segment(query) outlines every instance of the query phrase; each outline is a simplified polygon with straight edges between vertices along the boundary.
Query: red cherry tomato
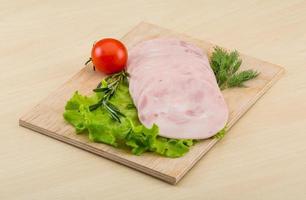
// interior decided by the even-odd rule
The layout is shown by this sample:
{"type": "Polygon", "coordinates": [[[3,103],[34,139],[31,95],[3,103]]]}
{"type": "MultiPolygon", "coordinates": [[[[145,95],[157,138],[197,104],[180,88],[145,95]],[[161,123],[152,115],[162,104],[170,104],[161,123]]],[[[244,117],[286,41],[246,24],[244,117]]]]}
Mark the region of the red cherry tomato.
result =
{"type": "Polygon", "coordinates": [[[95,68],[100,71],[104,73],[109,74],[115,73],[120,71],[123,70],[126,64],[128,55],[127,50],[123,43],[115,39],[110,38],[106,38],[99,41],[95,43],[92,49],[91,54],[91,59],[95,68]]]}

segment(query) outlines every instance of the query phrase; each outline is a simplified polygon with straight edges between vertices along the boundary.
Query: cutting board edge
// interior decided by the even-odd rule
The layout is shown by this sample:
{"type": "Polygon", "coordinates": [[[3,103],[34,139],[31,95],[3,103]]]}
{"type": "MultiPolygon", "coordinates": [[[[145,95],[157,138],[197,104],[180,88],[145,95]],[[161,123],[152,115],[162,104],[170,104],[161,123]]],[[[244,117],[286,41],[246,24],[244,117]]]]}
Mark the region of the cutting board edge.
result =
{"type": "Polygon", "coordinates": [[[263,95],[268,92],[271,87],[285,74],[286,70],[281,66],[277,65],[277,66],[279,70],[274,76],[263,88],[255,97],[245,104],[242,107],[243,112],[238,113],[238,115],[234,116],[234,119],[232,119],[230,124],[228,124],[229,129],[244,115],[246,114],[248,110],[250,110],[263,95]]]}
{"type": "MultiPolygon", "coordinates": [[[[233,119],[230,124],[227,125],[227,127],[226,131],[228,132],[238,120],[246,114],[248,110],[250,110],[256,103],[272,86],[284,75],[286,71],[283,67],[278,65],[279,70],[269,82],[261,91],[256,97],[244,105],[242,109],[245,111],[243,112],[242,112],[233,119]]],[[[209,150],[213,148],[219,140],[220,139],[213,139],[208,145],[206,149],[193,161],[193,163],[178,175],[176,181],[175,185],[176,184],[187,174],[187,172],[191,170],[195,165],[203,156],[209,152],[209,150]]]]}
{"type": "Polygon", "coordinates": [[[175,177],[176,176],[171,176],[165,173],[160,172],[131,161],[128,160],[102,150],[98,150],[90,146],[85,144],[62,136],[51,131],[49,131],[45,129],[31,124],[25,121],[21,118],[19,120],[19,126],[32,130],[36,132],[65,143],[94,154],[98,155],[107,159],[124,165],[132,169],[136,169],[136,170],[149,175],[166,182],[170,184],[174,185],[180,180],[179,176],[175,177]]]}

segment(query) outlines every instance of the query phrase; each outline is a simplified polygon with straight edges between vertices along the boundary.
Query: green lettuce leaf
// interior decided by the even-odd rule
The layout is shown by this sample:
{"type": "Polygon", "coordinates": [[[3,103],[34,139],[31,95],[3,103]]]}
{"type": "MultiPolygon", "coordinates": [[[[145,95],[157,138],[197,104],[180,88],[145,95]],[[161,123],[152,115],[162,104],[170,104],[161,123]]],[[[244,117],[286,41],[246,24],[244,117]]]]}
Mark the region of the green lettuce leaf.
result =
{"type": "MultiPolygon", "coordinates": [[[[115,95],[111,98],[110,102],[118,108],[125,116],[125,117],[120,116],[121,123],[113,120],[108,114],[108,112],[102,107],[92,111],[89,111],[89,106],[97,103],[104,93],[94,93],[90,96],[85,96],[81,95],[76,91],[72,97],[67,103],[65,107],[65,111],[63,115],[65,120],[75,127],[76,133],[87,133],[90,141],[104,143],[119,148],[130,149],[133,154],[140,155],[145,152],[154,152],[160,155],[168,157],[180,157],[186,154],[194,143],[194,140],[174,139],[168,139],[157,135],[159,131],[158,126],[154,124],[152,127],[146,127],[139,122],[136,108],[129,93],[128,84],[127,82],[123,82],[116,91],[115,95]]],[[[106,83],[103,80],[101,84],[106,83]]]]}

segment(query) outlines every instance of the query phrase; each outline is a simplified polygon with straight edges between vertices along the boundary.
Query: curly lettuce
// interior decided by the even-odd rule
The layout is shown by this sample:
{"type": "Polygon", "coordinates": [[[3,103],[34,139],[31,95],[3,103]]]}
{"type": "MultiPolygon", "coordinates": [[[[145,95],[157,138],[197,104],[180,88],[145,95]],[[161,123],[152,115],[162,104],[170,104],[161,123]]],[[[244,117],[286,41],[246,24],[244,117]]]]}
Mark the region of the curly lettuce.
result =
{"type": "Polygon", "coordinates": [[[125,117],[120,116],[120,122],[113,120],[103,106],[90,112],[89,106],[97,103],[102,97],[103,93],[94,93],[90,96],[86,96],[79,94],[77,90],[65,106],[64,119],[74,127],[77,134],[88,134],[88,138],[93,142],[97,142],[107,144],[119,148],[127,149],[136,155],[140,155],[145,152],[154,152],[160,155],[173,158],[180,157],[186,154],[194,143],[194,140],[180,139],[171,139],[159,136],[158,134],[159,130],[158,126],[154,124],[152,127],[146,127],[139,121],[136,108],[129,93],[128,84],[127,82],[122,82],[111,99],[110,102],[118,108],[123,113],[125,117]]]}

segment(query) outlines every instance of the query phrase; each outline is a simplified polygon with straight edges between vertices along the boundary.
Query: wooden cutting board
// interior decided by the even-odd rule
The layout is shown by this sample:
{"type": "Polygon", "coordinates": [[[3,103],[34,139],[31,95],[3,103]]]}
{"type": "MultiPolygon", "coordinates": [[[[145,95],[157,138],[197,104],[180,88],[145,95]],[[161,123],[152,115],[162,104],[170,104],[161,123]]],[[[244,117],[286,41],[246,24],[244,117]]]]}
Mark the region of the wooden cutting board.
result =
{"type": "MultiPolygon", "coordinates": [[[[176,184],[208,150],[212,148],[218,140],[216,139],[210,139],[204,140],[198,143],[183,157],[174,159],[162,157],[151,153],[146,153],[141,156],[135,156],[123,150],[117,149],[104,144],[90,142],[85,135],[76,135],[73,127],[65,122],[62,116],[66,102],[72,95],[74,91],[78,90],[83,94],[90,94],[94,88],[102,78],[101,74],[95,72],[89,67],[85,67],[59,88],[53,92],[28,112],[23,115],[19,121],[20,125],[51,137],[112,160],[153,176],[172,184],[176,184]]],[[[243,61],[242,69],[252,68],[260,72],[260,75],[254,80],[247,82],[247,87],[241,88],[228,89],[223,91],[224,96],[229,107],[230,113],[228,125],[229,130],[237,121],[276,81],[285,70],[281,67],[246,55],[240,54],[243,61]]],[[[121,39],[129,48],[141,41],[158,37],[176,37],[195,44],[200,47],[206,52],[210,54],[215,44],[196,39],[147,23],[140,23],[121,39]]],[[[231,132],[226,133],[231,135],[231,132]]]]}

